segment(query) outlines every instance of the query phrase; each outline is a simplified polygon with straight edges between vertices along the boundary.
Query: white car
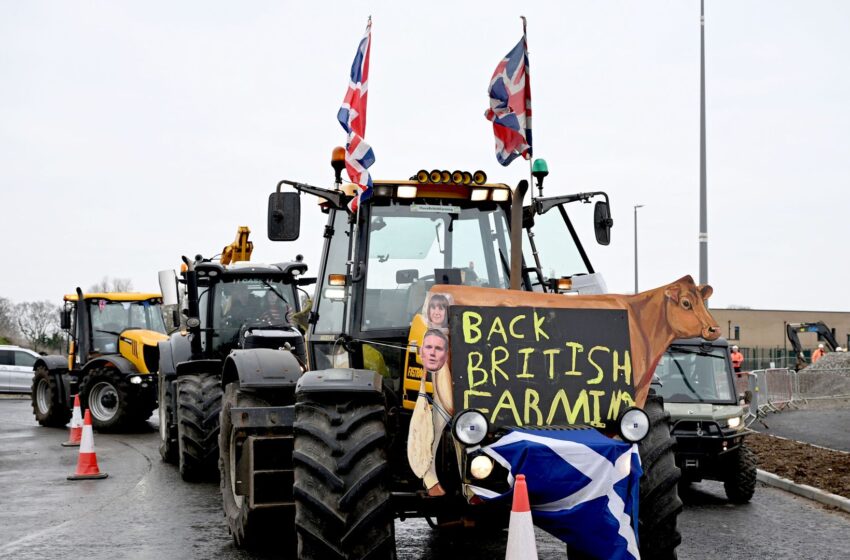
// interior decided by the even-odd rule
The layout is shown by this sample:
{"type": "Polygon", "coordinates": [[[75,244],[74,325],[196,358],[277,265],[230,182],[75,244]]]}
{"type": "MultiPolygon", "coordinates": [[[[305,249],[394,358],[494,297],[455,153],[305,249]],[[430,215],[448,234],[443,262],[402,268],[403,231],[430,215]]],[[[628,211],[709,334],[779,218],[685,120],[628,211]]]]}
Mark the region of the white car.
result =
{"type": "Polygon", "coordinates": [[[34,372],[33,365],[41,355],[31,350],[16,346],[0,345],[0,392],[29,393],[31,390],[34,372]]]}

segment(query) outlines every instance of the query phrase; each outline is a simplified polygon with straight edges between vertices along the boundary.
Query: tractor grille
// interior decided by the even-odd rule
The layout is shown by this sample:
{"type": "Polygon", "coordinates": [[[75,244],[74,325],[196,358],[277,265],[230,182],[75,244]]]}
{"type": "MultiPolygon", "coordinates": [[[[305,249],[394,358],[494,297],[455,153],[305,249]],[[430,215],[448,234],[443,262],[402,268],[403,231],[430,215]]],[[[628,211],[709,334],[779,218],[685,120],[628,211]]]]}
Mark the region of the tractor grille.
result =
{"type": "Polygon", "coordinates": [[[145,366],[148,372],[154,372],[158,371],[159,365],[159,351],[158,346],[152,346],[144,345],[143,350],[143,355],[145,366]]]}

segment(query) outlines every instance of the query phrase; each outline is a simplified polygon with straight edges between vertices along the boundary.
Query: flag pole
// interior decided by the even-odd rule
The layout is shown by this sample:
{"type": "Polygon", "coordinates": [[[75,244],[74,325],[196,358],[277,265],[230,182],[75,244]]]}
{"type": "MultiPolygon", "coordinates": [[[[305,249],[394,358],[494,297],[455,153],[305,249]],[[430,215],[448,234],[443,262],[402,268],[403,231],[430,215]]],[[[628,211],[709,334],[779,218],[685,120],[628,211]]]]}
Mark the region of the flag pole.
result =
{"type": "MultiPolygon", "coordinates": [[[[529,166],[529,190],[531,194],[532,206],[535,201],[533,175],[533,156],[529,155],[527,159],[529,166]]],[[[523,41],[525,49],[525,56],[529,57],[527,37],[527,20],[525,16],[520,16],[523,28],[523,41]]],[[[526,78],[527,82],[526,86],[528,87],[528,81],[530,81],[530,75],[526,74],[526,78]]],[[[529,66],[530,68],[530,61],[529,66]]]]}

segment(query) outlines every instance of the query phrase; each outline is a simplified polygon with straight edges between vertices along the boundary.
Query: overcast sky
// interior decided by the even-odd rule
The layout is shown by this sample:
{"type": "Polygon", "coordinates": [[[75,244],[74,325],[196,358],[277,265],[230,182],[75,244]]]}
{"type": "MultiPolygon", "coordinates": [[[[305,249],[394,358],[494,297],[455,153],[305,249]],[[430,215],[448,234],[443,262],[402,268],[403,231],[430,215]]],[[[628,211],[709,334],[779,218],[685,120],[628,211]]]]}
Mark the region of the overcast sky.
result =
{"type": "MultiPolygon", "coordinates": [[[[46,300],[57,303],[78,285],[87,288],[105,276],[131,279],[136,290],[158,291],[157,270],[178,267],[181,255],[214,255],[233,239],[238,225],[251,227],[255,261],[278,262],[302,253],[315,272],[323,222],[310,197],[303,198],[302,238],[290,244],[268,242],[265,225],[267,197],[281,178],[331,187],[330,152],[346,138],[335,117],[347,85],[349,68],[369,15],[374,19],[366,138],[375,150],[374,178],[402,179],[422,168],[485,170],[491,181],[514,185],[529,173],[522,159],[503,169],[495,160],[491,124],[484,119],[488,82],[496,64],[521,38],[520,14],[527,17],[532,80],[535,155],[549,161],[546,196],[591,190],[608,191],[615,223],[610,247],[594,244],[589,216],[576,218],[591,258],[613,293],[634,290],[634,205],[643,204],[638,216],[640,290],[656,287],[688,274],[699,277],[699,0],[588,1],[517,2],[309,2],[0,1],[0,228],[3,250],[0,296],[16,302],[46,300]]],[[[714,287],[712,307],[743,306],[765,309],[850,310],[850,259],[847,254],[850,214],[850,89],[848,74],[850,1],[708,0],[706,10],[709,283],[714,287]]]]}

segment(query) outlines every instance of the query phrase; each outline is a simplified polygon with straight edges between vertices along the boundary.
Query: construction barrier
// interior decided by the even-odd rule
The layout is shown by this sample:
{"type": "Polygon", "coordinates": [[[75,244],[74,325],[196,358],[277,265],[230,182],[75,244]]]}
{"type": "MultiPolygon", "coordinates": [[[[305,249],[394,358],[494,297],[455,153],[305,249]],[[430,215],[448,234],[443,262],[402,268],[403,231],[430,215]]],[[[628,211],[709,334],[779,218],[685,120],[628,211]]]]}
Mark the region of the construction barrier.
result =
{"type": "Polygon", "coordinates": [[[850,399],[850,370],[836,369],[824,371],[796,371],[784,368],[770,368],[735,374],[736,393],[741,394],[748,389],[751,393],[752,397],[748,414],[745,421],[747,425],[769,413],[775,413],[790,408],[797,408],[808,401],[827,399],[850,399]]]}

